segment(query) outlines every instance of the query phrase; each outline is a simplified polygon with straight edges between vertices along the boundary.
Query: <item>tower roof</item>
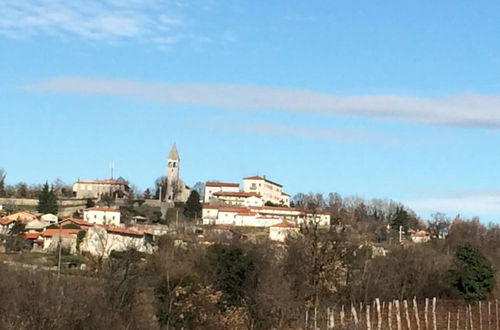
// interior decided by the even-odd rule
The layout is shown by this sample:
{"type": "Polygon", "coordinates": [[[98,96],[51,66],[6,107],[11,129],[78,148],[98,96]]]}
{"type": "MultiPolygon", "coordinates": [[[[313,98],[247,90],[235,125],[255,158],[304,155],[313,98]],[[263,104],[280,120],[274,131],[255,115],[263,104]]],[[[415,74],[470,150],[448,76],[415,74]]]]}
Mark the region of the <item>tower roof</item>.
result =
{"type": "Polygon", "coordinates": [[[174,143],[168,155],[168,159],[177,160],[179,160],[180,159],[178,153],[176,146],[176,144],[174,143]]]}

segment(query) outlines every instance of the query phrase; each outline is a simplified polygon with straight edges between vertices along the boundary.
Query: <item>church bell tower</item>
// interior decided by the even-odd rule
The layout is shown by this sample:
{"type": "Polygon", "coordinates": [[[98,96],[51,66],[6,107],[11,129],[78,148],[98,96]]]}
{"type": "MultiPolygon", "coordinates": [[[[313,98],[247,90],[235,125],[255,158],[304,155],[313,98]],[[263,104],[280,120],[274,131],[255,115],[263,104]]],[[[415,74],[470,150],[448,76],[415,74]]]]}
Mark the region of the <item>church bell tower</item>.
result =
{"type": "Polygon", "coordinates": [[[177,151],[176,144],[174,143],[167,157],[167,169],[166,173],[167,181],[167,187],[166,200],[173,202],[176,196],[176,194],[180,187],[178,187],[179,183],[179,176],[180,158],[177,151]]]}

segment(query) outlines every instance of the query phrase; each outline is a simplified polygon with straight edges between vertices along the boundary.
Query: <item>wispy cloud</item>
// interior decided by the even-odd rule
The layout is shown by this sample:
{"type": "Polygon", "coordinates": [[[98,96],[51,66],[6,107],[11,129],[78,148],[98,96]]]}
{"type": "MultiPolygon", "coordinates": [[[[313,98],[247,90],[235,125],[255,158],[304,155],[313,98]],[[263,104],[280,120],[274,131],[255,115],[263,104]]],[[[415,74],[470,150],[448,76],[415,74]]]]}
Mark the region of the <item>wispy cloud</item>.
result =
{"type": "MultiPolygon", "coordinates": [[[[452,216],[459,214],[470,216],[475,215],[492,215],[500,213],[500,190],[492,189],[473,189],[469,190],[458,190],[445,192],[441,192],[428,198],[414,199],[403,201],[403,203],[418,212],[430,214],[436,212],[443,212],[452,216]]],[[[490,219],[494,221],[499,219],[490,219]]]]}
{"type": "Polygon", "coordinates": [[[204,120],[194,122],[195,125],[206,128],[214,128],[231,132],[258,134],[278,136],[284,136],[305,139],[323,140],[341,143],[372,143],[383,144],[393,146],[398,146],[402,144],[400,140],[394,137],[389,136],[369,129],[357,127],[343,127],[321,128],[286,124],[264,123],[258,123],[242,124],[217,121],[204,120]]]}
{"type": "Polygon", "coordinates": [[[96,0],[76,1],[54,0],[34,0],[30,1],[4,0],[0,2],[0,35],[12,38],[25,38],[38,35],[76,36],[82,38],[96,40],[114,41],[133,38],[141,42],[152,43],[161,48],[169,46],[172,42],[180,40],[182,36],[187,35],[181,29],[184,23],[183,18],[174,12],[175,7],[170,1],[154,0],[110,0],[102,1],[96,0]]]}
{"type": "Polygon", "coordinates": [[[389,95],[372,95],[340,96],[301,89],[292,89],[226,84],[183,84],[155,83],[121,79],[102,79],[71,76],[49,78],[24,88],[34,91],[67,93],[103,94],[134,98],[149,102],[192,105],[222,108],[234,110],[271,110],[318,113],[335,116],[342,115],[350,115],[410,122],[456,126],[488,128],[496,129],[500,128],[500,95],[466,94],[437,98],[429,98],[389,95]]]}

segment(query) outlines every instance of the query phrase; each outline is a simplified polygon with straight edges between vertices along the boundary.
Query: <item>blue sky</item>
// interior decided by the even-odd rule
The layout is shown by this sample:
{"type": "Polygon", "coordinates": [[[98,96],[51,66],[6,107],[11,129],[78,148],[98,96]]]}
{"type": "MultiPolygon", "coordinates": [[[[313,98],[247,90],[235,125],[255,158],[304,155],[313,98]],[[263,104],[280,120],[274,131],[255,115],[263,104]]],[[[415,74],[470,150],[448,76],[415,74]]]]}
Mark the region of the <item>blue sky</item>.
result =
{"type": "Polygon", "coordinates": [[[181,175],[188,184],[211,179],[237,181],[246,175],[263,174],[283,184],[287,192],[336,192],[368,198],[389,198],[404,202],[424,217],[436,211],[467,216],[478,215],[485,221],[498,221],[500,213],[500,44],[499,1],[313,1],[123,0],[83,1],[43,0],[31,1],[1,0],[0,9],[0,166],[8,171],[7,183],[52,181],[58,177],[69,184],[78,178],[101,178],[109,176],[109,163],[114,161],[117,175],[123,176],[143,190],[164,172],[165,158],[174,140],[182,157],[181,175]]]}

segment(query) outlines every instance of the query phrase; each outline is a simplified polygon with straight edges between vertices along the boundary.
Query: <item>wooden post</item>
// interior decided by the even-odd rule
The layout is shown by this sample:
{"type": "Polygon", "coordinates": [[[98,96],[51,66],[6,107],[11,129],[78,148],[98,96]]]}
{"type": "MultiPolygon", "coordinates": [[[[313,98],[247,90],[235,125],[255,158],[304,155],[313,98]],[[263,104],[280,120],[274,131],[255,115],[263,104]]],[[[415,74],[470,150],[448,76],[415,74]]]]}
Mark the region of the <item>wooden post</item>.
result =
{"type": "Polygon", "coordinates": [[[367,304],[366,307],[366,316],[367,330],[371,330],[371,326],[370,309],[370,305],[367,304]]]}
{"type": "Polygon", "coordinates": [[[317,306],[315,306],[314,309],[314,316],[313,325],[313,329],[316,330],[318,329],[317,324],[317,306]]]}
{"type": "Polygon", "coordinates": [[[418,311],[418,307],[416,297],[414,297],[413,301],[413,305],[415,317],[417,326],[417,330],[420,330],[420,321],[418,311]]]}
{"type": "Polygon", "coordinates": [[[354,324],[357,326],[358,324],[358,318],[356,310],[354,306],[355,305],[351,305],[351,312],[353,319],[354,324]]]}
{"type": "Polygon", "coordinates": [[[335,309],[332,308],[332,312],[330,316],[330,323],[333,330],[335,327],[335,309]]]}
{"type": "Polygon", "coordinates": [[[380,302],[379,298],[376,298],[375,300],[376,304],[377,314],[377,330],[381,330],[382,328],[382,317],[381,313],[380,302]]]}
{"type": "Polygon", "coordinates": [[[389,302],[388,305],[388,322],[389,330],[392,330],[392,302],[389,302]]]}
{"type": "Polygon", "coordinates": [[[428,330],[429,330],[428,315],[428,309],[429,301],[427,297],[425,300],[424,321],[425,319],[425,329],[428,330]]]}
{"type": "Polygon", "coordinates": [[[495,299],[495,300],[496,316],[495,314],[496,318],[496,330],[499,330],[499,323],[498,308],[498,299],[495,299]]]}
{"type": "Polygon", "coordinates": [[[407,329],[411,329],[411,325],[409,313],[407,300],[405,299],[403,302],[405,310],[405,314],[407,326],[407,329]]]}
{"type": "Polygon", "coordinates": [[[459,312],[460,308],[457,308],[456,324],[456,330],[460,330],[460,316],[459,312]]]}
{"type": "Polygon", "coordinates": [[[483,330],[483,326],[482,313],[482,303],[480,300],[478,304],[479,314],[479,329],[482,330],[483,330]]]}
{"type": "Polygon", "coordinates": [[[451,323],[451,314],[452,313],[448,312],[447,326],[447,330],[452,330],[450,329],[451,323]]]}
{"type": "Polygon", "coordinates": [[[436,315],[436,297],[434,297],[433,300],[432,309],[433,325],[433,329],[436,330],[437,330],[436,315]]]}
{"type": "Polygon", "coordinates": [[[400,307],[399,300],[396,300],[395,302],[396,308],[396,312],[397,330],[401,330],[401,322],[400,311],[400,307]]]}
{"type": "Polygon", "coordinates": [[[327,330],[331,330],[330,319],[330,307],[327,307],[326,316],[326,328],[327,330]]]}
{"type": "Polygon", "coordinates": [[[340,313],[340,323],[343,328],[345,325],[345,314],[344,305],[342,305],[340,313]]]}
{"type": "Polygon", "coordinates": [[[491,330],[491,301],[488,301],[488,330],[491,330]]]}
{"type": "Polygon", "coordinates": [[[309,318],[308,312],[309,312],[307,308],[306,307],[305,318],[305,329],[308,329],[308,316],[309,318]]]}
{"type": "Polygon", "coordinates": [[[470,329],[473,330],[474,330],[473,320],[472,315],[472,309],[470,303],[469,305],[469,313],[470,325],[470,329]]]}
{"type": "Polygon", "coordinates": [[[467,303],[465,306],[465,329],[467,330],[469,326],[469,311],[467,303]]]}

